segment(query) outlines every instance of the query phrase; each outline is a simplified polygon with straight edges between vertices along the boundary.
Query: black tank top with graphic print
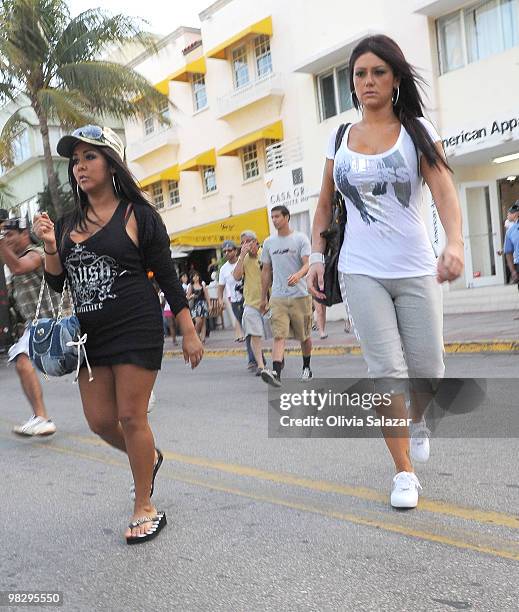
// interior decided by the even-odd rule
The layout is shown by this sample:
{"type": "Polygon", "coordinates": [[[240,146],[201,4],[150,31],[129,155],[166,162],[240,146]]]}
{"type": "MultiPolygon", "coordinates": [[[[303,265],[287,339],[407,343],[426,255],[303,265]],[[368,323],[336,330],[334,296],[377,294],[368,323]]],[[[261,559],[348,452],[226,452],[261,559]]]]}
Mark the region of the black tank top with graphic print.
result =
{"type": "Polygon", "coordinates": [[[90,237],[79,243],[73,242],[68,231],[64,236],[61,257],[70,283],[77,315],[81,325],[81,331],[88,334],[86,347],[89,358],[93,359],[123,353],[129,350],[159,348],[163,343],[162,312],[157,294],[147,277],[138,248],[127,234],[125,220],[126,202],[121,201],[109,222],[90,237]]]}

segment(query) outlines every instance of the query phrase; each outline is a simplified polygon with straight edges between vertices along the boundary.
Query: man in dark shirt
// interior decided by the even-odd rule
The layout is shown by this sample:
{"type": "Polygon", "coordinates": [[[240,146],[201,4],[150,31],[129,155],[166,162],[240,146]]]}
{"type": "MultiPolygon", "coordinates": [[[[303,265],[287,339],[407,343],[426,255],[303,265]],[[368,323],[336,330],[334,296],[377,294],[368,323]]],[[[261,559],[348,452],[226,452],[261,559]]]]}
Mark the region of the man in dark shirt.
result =
{"type": "MultiPolygon", "coordinates": [[[[55,433],[56,427],[48,417],[44,403],[41,385],[37,374],[29,358],[29,325],[35,314],[43,272],[43,257],[40,249],[33,245],[25,219],[10,219],[2,223],[0,230],[0,263],[6,265],[12,275],[10,286],[15,308],[26,324],[24,333],[8,352],[9,362],[14,362],[24,392],[33,410],[33,416],[24,424],[14,427],[13,432],[23,436],[47,436],[55,433]]],[[[40,317],[51,316],[55,304],[49,292],[45,290],[40,317]]]]}

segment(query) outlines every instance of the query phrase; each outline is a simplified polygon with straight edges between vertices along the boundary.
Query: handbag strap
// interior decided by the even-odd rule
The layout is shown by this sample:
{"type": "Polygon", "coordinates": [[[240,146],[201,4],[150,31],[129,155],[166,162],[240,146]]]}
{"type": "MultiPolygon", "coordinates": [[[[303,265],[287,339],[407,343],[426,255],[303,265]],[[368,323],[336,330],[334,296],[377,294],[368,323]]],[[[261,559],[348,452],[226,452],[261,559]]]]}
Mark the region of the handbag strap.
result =
{"type": "Polygon", "coordinates": [[[38,320],[45,288],[47,285],[48,293],[53,317],[59,322],[63,317],[63,306],[66,293],[68,292],[73,314],[75,314],[75,309],[74,304],[69,287],[67,277],[65,279],[58,309],[57,317],[55,314],[50,291],[48,287],[44,275],[42,278],[39,295],[34,318],[32,323],[36,325],[38,320]]]}
{"type": "Polygon", "coordinates": [[[335,145],[335,149],[334,153],[336,154],[342,143],[343,138],[345,133],[347,129],[351,124],[352,123],[347,123],[345,124],[341,124],[338,129],[336,135],[335,145]]]}

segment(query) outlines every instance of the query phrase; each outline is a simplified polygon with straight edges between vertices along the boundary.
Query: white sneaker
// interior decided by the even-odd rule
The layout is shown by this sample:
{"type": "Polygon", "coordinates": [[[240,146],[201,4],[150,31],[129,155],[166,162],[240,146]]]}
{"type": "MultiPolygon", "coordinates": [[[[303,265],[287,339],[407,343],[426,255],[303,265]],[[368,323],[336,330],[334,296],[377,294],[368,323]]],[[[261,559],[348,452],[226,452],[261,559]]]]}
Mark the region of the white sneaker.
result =
{"type": "Polygon", "coordinates": [[[309,367],[305,367],[304,369],[303,367],[302,374],[300,379],[303,383],[304,382],[313,378],[313,374],[310,368],[309,367]]]}
{"type": "Polygon", "coordinates": [[[402,471],[396,474],[393,479],[391,495],[391,506],[398,508],[416,508],[418,501],[418,490],[423,490],[415,474],[411,472],[402,471]]]}
{"type": "Polygon", "coordinates": [[[424,463],[428,461],[430,454],[430,431],[426,426],[425,419],[423,418],[419,423],[411,423],[409,428],[410,436],[410,456],[413,461],[424,463]]]}
{"type": "Polygon", "coordinates": [[[56,431],[56,426],[50,419],[46,420],[41,417],[33,415],[27,422],[19,426],[15,426],[12,431],[18,435],[25,436],[48,436],[54,434],[56,431]]]}

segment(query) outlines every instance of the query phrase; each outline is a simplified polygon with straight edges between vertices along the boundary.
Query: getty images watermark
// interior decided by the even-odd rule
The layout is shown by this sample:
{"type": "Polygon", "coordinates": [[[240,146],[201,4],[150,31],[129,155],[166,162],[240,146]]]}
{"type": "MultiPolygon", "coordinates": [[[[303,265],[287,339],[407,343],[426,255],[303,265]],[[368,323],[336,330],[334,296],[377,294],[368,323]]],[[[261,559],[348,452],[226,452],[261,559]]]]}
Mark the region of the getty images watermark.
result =
{"type": "Polygon", "coordinates": [[[411,410],[411,397],[415,406],[420,406],[418,417],[423,413],[428,427],[436,437],[511,438],[519,436],[519,412],[516,407],[519,394],[519,379],[472,379],[446,378],[442,379],[314,379],[303,384],[295,380],[285,379],[280,389],[269,388],[268,399],[268,415],[269,437],[381,437],[383,428],[385,435],[397,437],[408,435],[408,427],[417,414],[411,410]]]}
{"type": "Polygon", "coordinates": [[[388,408],[392,406],[392,396],[390,392],[383,393],[335,392],[331,390],[323,392],[312,389],[305,389],[300,392],[291,393],[285,392],[280,394],[279,401],[279,409],[287,412],[280,415],[279,422],[282,427],[378,427],[383,426],[396,427],[409,426],[412,420],[411,418],[390,417],[383,414],[379,416],[375,414],[358,416],[354,411],[350,416],[338,413],[329,414],[325,417],[318,414],[308,414],[304,416],[290,416],[289,412],[295,408],[314,409],[321,414],[325,409],[336,408],[345,408],[360,409],[365,411],[388,408]]]}

